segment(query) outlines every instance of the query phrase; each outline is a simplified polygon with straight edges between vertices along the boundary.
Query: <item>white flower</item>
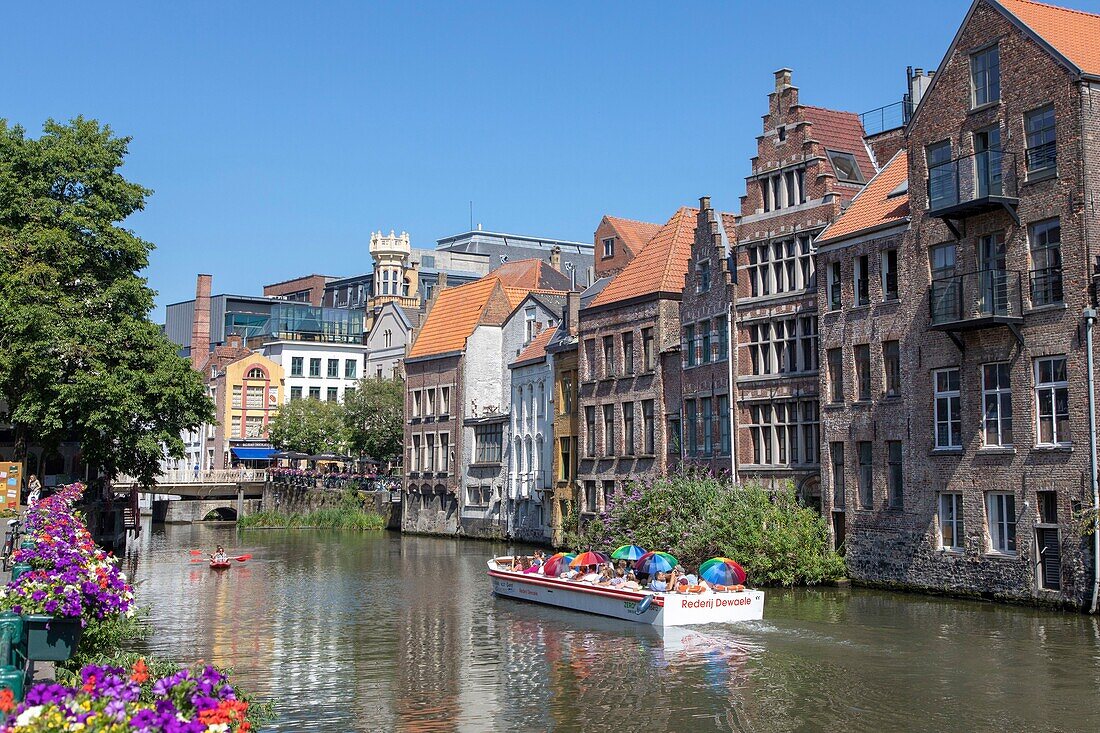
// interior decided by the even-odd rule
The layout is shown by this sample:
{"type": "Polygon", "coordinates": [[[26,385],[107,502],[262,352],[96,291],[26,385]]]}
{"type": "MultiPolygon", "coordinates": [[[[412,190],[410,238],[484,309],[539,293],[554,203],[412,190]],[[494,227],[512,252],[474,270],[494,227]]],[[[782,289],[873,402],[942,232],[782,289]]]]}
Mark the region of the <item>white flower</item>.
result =
{"type": "Polygon", "coordinates": [[[25,726],[38,717],[43,709],[42,704],[25,709],[16,719],[16,726],[25,726]]]}

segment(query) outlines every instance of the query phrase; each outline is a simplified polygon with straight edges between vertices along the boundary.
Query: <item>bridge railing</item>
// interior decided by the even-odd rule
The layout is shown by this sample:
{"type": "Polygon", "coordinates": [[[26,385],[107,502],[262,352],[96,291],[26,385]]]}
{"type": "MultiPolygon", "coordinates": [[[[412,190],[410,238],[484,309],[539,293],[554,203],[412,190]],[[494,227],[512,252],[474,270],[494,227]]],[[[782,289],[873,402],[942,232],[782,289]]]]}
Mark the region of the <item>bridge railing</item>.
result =
{"type": "MultiPolygon", "coordinates": [[[[211,470],[173,469],[161,473],[157,478],[157,483],[163,485],[186,485],[252,483],[261,483],[267,480],[267,471],[263,469],[217,469],[211,470]]],[[[134,477],[121,475],[114,480],[115,485],[130,485],[138,483],[134,477]]]]}

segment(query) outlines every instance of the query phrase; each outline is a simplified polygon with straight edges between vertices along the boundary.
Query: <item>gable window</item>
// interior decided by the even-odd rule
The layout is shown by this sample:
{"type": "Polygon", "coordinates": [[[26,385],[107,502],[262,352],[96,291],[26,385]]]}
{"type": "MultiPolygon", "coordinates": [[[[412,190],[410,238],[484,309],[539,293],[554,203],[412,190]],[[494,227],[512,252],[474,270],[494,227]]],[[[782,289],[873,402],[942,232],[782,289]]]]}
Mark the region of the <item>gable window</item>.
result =
{"type": "Polygon", "coordinates": [[[1016,554],[1016,524],[1015,495],[1008,493],[992,492],[987,495],[987,518],[991,550],[998,553],[1009,554],[1016,554]]]}
{"type": "Polygon", "coordinates": [[[866,344],[854,345],[854,354],[856,367],[857,399],[861,401],[869,401],[871,398],[871,377],[870,354],[869,345],[866,344]]]}
{"type": "Polygon", "coordinates": [[[1054,218],[1029,225],[1028,231],[1033,269],[1030,274],[1031,298],[1033,305],[1057,304],[1063,302],[1063,286],[1061,244],[1060,239],[1060,219],[1054,218]]]}
{"type": "Polygon", "coordinates": [[[898,251],[895,249],[887,249],[882,254],[882,287],[884,300],[895,300],[899,298],[898,285],[898,251]]]}
{"type": "Polygon", "coordinates": [[[537,335],[538,331],[536,319],[536,308],[533,306],[525,308],[524,317],[524,344],[528,343],[537,335]]]}
{"type": "Polygon", "coordinates": [[[843,384],[842,350],[839,348],[834,348],[827,351],[827,363],[830,391],[830,401],[833,403],[839,403],[843,402],[844,389],[843,384]]]}
{"type": "Polygon", "coordinates": [[[829,150],[827,153],[833,166],[838,181],[853,183],[863,183],[865,180],[854,155],[850,153],[834,151],[829,150]]]}
{"type": "Polygon", "coordinates": [[[840,310],[842,302],[841,262],[837,261],[830,263],[828,274],[828,306],[830,310],[840,310]]]}
{"type": "Polygon", "coordinates": [[[291,362],[291,376],[295,377],[299,377],[303,376],[304,357],[292,357],[291,362]]]}
{"type": "Polygon", "coordinates": [[[1038,424],[1037,442],[1041,445],[1051,445],[1068,444],[1070,440],[1068,408],[1068,381],[1065,355],[1035,359],[1035,384],[1038,424]]]}
{"type": "Polygon", "coordinates": [[[939,498],[939,523],[941,548],[947,550],[962,551],[964,547],[963,498],[961,494],[949,493],[942,493],[939,498]]]}
{"type": "Polygon", "coordinates": [[[953,204],[957,197],[955,168],[952,164],[952,152],[950,139],[926,146],[926,158],[928,170],[928,198],[929,208],[933,210],[953,204]]]}
{"type": "Polygon", "coordinates": [[[899,343],[896,339],[882,342],[885,383],[885,397],[896,397],[900,395],[900,354],[899,343]]]}
{"type": "Polygon", "coordinates": [[[970,55],[970,62],[972,93],[972,107],[978,107],[998,101],[1000,97],[1000,81],[999,48],[995,45],[970,55]]]}
{"type": "Polygon", "coordinates": [[[854,304],[857,306],[867,305],[870,301],[869,294],[869,258],[866,254],[856,258],[853,264],[854,304]]]}
{"type": "Polygon", "coordinates": [[[696,268],[696,292],[701,293],[709,290],[711,283],[711,264],[709,260],[704,260],[697,263],[696,268]]]}
{"type": "Polygon", "coordinates": [[[263,370],[259,367],[255,367],[250,369],[246,377],[247,379],[260,380],[264,380],[268,377],[263,370]]]}
{"type": "Polygon", "coordinates": [[[872,443],[868,441],[861,441],[856,443],[859,463],[859,498],[861,508],[868,509],[873,508],[873,462],[872,443]]]}
{"type": "Polygon", "coordinates": [[[960,388],[958,368],[951,368],[933,371],[934,393],[934,417],[935,449],[948,449],[961,448],[960,388]]]}
{"type": "Polygon", "coordinates": [[[777,129],[777,137],[780,142],[784,142],[787,137],[787,130],[785,126],[779,126],[777,129]]]}
{"type": "Polygon", "coordinates": [[[1003,362],[983,365],[983,410],[984,442],[985,446],[1009,446],[1013,445],[1012,424],[1012,408],[1010,380],[1010,364],[1003,362]]]}
{"type": "Polygon", "coordinates": [[[602,240],[603,248],[603,258],[610,258],[614,256],[615,237],[611,238],[606,238],[602,240]]]}
{"type": "Polygon", "coordinates": [[[1046,171],[1053,171],[1056,166],[1056,138],[1054,109],[1053,105],[1049,105],[1025,114],[1026,152],[1027,171],[1029,175],[1046,171]]]}

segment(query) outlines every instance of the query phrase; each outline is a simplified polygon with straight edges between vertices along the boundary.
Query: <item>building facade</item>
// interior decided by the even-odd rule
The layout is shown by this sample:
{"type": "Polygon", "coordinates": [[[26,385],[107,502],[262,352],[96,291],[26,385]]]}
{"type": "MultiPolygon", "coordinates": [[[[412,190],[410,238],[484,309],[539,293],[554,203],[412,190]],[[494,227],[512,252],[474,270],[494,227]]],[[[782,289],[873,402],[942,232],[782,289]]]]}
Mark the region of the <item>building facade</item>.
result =
{"type": "Polygon", "coordinates": [[[577,480],[579,450],[578,391],[579,382],[578,357],[579,312],[582,304],[581,294],[574,292],[569,294],[561,323],[545,348],[552,359],[554,384],[552,404],[552,422],[549,436],[553,443],[550,477],[553,485],[553,500],[550,520],[551,542],[555,547],[563,544],[566,521],[573,518],[579,492],[577,480]]]}

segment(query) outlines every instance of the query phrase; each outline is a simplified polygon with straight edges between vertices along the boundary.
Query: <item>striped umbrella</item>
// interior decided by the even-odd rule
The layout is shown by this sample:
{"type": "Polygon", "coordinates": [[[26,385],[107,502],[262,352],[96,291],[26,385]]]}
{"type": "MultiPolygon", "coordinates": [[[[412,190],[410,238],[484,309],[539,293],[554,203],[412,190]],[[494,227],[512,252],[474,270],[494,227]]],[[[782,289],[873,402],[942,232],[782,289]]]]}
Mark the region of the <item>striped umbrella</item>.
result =
{"type": "Polygon", "coordinates": [[[572,559],[569,564],[572,567],[598,565],[604,563],[609,562],[610,558],[606,554],[598,552],[588,551],[579,554],[572,559]]]}
{"type": "Polygon", "coordinates": [[[700,577],[712,585],[740,585],[744,583],[747,577],[743,568],[734,560],[723,557],[714,557],[701,564],[700,569],[700,577]]]}
{"type": "Polygon", "coordinates": [[[643,556],[646,552],[644,549],[636,545],[631,544],[629,545],[623,545],[619,547],[611,554],[611,558],[615,560],[620,560],[634,561],[643,556]]]}
{"type": "Polygon", "coordinates": [[[668,572],[677,566],[679,562],[675,557],[666,552],[650,551],[641,556],[635,563],[634,567],[637,572],[653,575],[659,572],[668,572]]]}
{"type": "Polygon", "coordinates": [[[560,552],[547,559],[543,565],[543,572],[546,577],[557,577],[569,564],[576,555],[569,553],[560,552]]]}

